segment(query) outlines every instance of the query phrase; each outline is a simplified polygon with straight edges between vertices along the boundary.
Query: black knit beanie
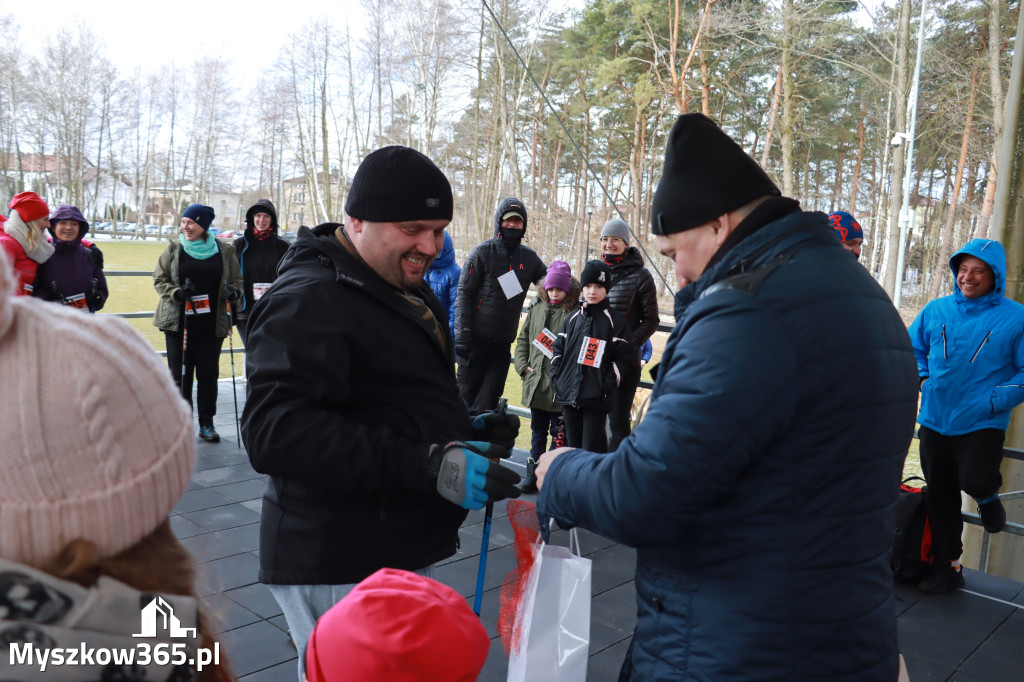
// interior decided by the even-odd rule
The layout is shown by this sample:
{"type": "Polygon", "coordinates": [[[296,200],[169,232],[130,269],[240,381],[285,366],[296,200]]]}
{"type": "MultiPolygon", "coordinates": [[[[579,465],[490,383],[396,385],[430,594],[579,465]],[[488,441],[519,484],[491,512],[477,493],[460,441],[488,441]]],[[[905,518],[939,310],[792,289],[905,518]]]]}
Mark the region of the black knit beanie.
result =
{"type": "Polygon", "coordinates": [[[374,222],[403,222],[416,220],[453,219],[453,197],[450,183],[442,171],[423,153],[407,147],[395,145],[379,149],[371,153],[362,161],[353,178],[345,204],[345,212],[349,217],[374,222]]]}
{"type": "Polygon", "coordinates": [[[714,122],[702,114],[695,113],[679,116],[669,135],[662,175],[653,198],[651,218],[651,232],[656,235],[665,235],[698,227],[761,196],[782,194],[778,188],[754,160],[714,122]]]}
{"type": "Polygon", "coordinates": [[[580,280],[582,288],[589,284],[598,284],[608,289],[611,278],[611,270],[607,265],[598,260],[592,260],[587,262],[582,272],[580,280]]]}

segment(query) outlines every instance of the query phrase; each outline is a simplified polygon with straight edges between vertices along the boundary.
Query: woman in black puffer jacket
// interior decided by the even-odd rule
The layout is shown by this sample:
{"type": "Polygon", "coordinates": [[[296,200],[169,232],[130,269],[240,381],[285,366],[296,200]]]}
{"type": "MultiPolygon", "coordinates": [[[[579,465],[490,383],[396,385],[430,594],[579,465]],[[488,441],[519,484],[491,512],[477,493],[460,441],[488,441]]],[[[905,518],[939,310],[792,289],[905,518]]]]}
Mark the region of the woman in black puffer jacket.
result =
{"type": "Polygon", "coordinates": [[[267,199],[260,199],[246,211],[246,228],[244,234],[233,242],[235,254],[240,264],[244,285],[244,298],[233,306],[235,324],[244,344],[246,339],[248,318],[255,303],[276,279],[278,264],[289,247],[289,242],[278,235],[278,222],[276,210],[272,202],[267,199]]]}

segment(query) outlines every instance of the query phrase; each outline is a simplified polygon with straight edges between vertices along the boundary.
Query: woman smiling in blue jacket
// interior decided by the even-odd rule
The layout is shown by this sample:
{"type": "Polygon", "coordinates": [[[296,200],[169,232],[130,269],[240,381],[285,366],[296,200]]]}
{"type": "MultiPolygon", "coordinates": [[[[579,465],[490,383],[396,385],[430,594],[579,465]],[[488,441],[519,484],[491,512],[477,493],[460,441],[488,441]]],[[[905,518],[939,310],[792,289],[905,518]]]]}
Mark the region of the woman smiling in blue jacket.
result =
{"type": "Polygon", "coordinates": [[[965,585],[958,561],[962,551],[961,489],[975,498],[985,527],[989,532],[999,532],[1005,524],[1005,512],[998,497],[1003,441],[1012,408],[1024,401],[1024,306],[1005,297],[1006,257],[1002,244],[993,240],[974,238],[949,259],[955,279],[954,294],[929,302],[909,328],[921,380],[922,399],[919,416],[921,460],[928,486],[927,498],[936,564],[918,587],[929,592],[942,592],[965,585]]]}

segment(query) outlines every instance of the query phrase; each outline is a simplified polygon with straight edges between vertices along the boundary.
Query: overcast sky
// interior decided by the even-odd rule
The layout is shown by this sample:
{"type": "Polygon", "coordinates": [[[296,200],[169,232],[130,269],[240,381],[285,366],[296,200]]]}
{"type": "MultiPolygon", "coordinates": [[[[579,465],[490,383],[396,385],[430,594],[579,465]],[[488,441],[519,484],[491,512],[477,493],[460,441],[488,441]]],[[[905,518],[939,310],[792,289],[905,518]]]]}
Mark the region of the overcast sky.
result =
{"type": "MultiPolygon", "coordinates": [[[[101,40],[100,52],[112,61],[124,77],[138,68],[147,73],[170,61],[188,65],[204,54],[230,59],[241,90],[254,86],[260,73],[272,65],[289,35],[299,31],[310,19],[329,16],[340,29],[347,24],[352,35],[357,37],[364,20],[359,0],[295,0],[280,2],[253,0],[100,0],[0,0],[0,15],[12,14],[21,27],[20,42],[22,48],[38,56],[48,36],[63,26],[88,26],[101,40]]],[[[551,6],[582,8],[586,0],[548,0],[551,6]]]]}
{"type": "Polygon", "coordinates": [[[0,0],[0,14],[12,14],[21,27],[20,46],[37,55],[49,35],[65,25],[89,27],[101,40],[100,52],[112,61],[123,75],[129,75],[136,67],[148,72],[167,62],[189,64],[202,55],[220,56],[230,59],[243,89],[255,84],[259,73],[272,65],[289,34],[296,32],[311,18],[330,15],[340,27],[347,21],[353,29],[362,22],[358,0],[297,0],[271,3],[258,0],[173,0],[169,2],[145,0],[0,0]]]}

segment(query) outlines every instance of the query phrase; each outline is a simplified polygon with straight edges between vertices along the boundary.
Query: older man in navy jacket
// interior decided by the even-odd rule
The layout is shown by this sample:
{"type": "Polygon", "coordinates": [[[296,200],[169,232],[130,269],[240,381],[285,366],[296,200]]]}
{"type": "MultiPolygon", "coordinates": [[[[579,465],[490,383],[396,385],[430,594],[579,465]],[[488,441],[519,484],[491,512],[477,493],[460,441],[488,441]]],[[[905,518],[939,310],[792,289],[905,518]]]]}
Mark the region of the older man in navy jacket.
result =
{"type": "Polygon", "coordinates": [[[893,512],[902,465],[915,423],[917,372],[908,333],[884,292],[836,240],[824,213],[802,212],[716,124],[698,113],[680,117],[669,136],[663,174],[652,205],[652,229],[662,253],[673,260],[679,287],[675,303],[676,324],[665,349],[647,416],[615,452],[602,455],[562,448],[541,460],[539,512],[565,526],[580,525],[637,548],[637,626],[620,680],[893,682],[897,678],[898,658],[890,553],[893,512]]]}

